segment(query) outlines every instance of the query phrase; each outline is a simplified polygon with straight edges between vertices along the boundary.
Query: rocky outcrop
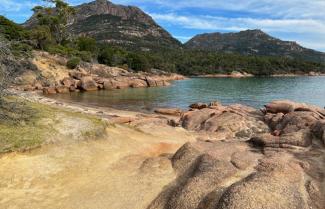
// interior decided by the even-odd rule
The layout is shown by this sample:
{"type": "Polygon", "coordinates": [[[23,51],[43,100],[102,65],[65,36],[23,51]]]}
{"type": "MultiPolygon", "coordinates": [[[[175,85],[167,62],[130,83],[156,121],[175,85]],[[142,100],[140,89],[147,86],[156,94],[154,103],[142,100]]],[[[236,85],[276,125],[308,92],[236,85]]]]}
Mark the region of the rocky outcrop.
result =
{"type": "Polygon", "coordinates": [[[28,85],[24,85],[23,88],[26,91],[41,90],[46,94],[64,93],[78,91],[92,91],[104,89],[108,90],[128,88],[141,88],[166,86],[170,85],[170,81],[186,79],[181,75],[159,71],[159,74],[156,73],[138,72],[137,73],[123,69],[99,64],[83,63],[74,70],[71,70],[66,67],[66,59],[56,55],[56,56],[43,52],[38,52],[34,51],[34,58],[33,62],[37,68],[33,74],[27,76],[32,79],[28,85]]]}
{"type": "Polygon", "coordinates": [[[228,74],[212,74],[204,75],[200,75],[197,77],[210,78],[240,78],[255,77],[253,76],[255,75],[244,72],[234,71],[228,74]]]}
{"type": "Polygon", "coordinates": [[[186,129],[193,131],[201,131],[213,133],[217,133],[221,137],[225,138],[240,137],[249,137],[257,133],[263,133],[268,131],[268,128],[261,119],[263,115],[258,111],[249,107],[239,105],[223,106],[217,102],[213,102],[209,105],[200,103],[190,105],[190,111],[185,112],[180,119],[181,125],[186,129]]]}
{"type": "Polygon", "coordinates": [[[298,208],[305,209],[310,208],[309,204],[304,192],[305,188],[301,188],[304,183],[304,174],[303,169],[298,163],[291,159],[291,156],[287,154],[277,154],[271,157],[263,159],[256,168],[257,172],[228,188],[222,196],[215,208],[225,209],[238,208],[244,209],[257,208],[273,209],[280,208],[286,208],[291,209],[298,208]]]}
{"type": "Polygon", "coordinates": [[[249,107],[238,105],[223,106],[217,102],[210,104],[199,103],[191,105],[189,111],[183,113],[180,119],[180,124],[186,129],[196,132],[200,136],[197,141],[185,144],[170,158],[173,168],[177,174],[177,178],[167,186],[154,201],[150,204],[149,209],[233,209],[237,208],[244,209],[256,208],[275,209],[283,208],[290,209],[303,209],[314,208],[321,209],[325,207],[324,169],[325,155],[323,142],[325,133],[325,122],[322,108],[288,101],[275,101],[265,106],[266,108],[259,111],[249,107]]]}
{"type": "Polygon", "coordinates": [[[323,140],[322,137],[323,131],[322,123],[325,117],[324,113],[324,109],[310,105],[288,101],[275,101],[265,105],[265,109],[261,110],[265,113],[264,120],[269,126],[272,132],[270,133],[255,136],[250,140],[253,144],[258,145],[265,147],[287,147],[294,146],[307,147],[312,144],[312,140],[315,136],[318,139],[323,140]]]}
{"type": "Polygon", "coordinates": [[[172,165],[178,175],[176,181],[171,184],[169,188],[164,191],[153,201],[148,209],[161,208],[179,209],[182,208],[194,209],[201,208],[214,208],[218,202],[218,198],[222,193],[225,183],[236,176],[241,169],[249,167],[252,167],[257,164],[257,160],[261,155],[257,153],[251,153],[248,151],[249,147],[243,143],[237,143],[229,142],[225,143],[221,142],[197,142],[193,143],[187,143],[176,152],[172,158],[172,165]],[[239,157],[238,155],[242,156],[244,155],[247,157],[243,158],[239,157]]]}
{"type": "Polygon", "coordinates": [[[216,135],[218,139],[237,138],[243,138],[250,139],[250,142],[257,146],[279,148],[286,148],[294,146],[301,147],[309,147],[312,143],[315,137],[323,142],[325,126],[324,125],[325,118],[324,109],[315,106],[283,100],[285,101],[275,101],[268,104],[260,111],[246,106],[238,105],[234,105],[224,106],[217,102],[213,102],[209,105],[202,103],[198,103],[190,105],[191,110],[183,112],[179,120],[179,122],[183,128],[192,131],[211,133],[216,135]]]}

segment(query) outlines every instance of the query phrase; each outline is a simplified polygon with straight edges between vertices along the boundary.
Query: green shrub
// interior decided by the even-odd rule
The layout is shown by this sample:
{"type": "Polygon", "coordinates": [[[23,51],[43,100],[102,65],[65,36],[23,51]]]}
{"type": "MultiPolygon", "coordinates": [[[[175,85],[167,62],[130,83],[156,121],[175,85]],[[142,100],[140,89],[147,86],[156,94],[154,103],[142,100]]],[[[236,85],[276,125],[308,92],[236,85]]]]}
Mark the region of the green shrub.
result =
{"type": "Polygon", "coordinates": [[[130,68],[136,71],[148,71],[149,69],[150,68],[149,63],[146,57],[142,55],[134,53],[130,53],[127,57],[127,63],[130,68]]]}
{"type": "Polygon", "coordinates": [[[106,48],[100,52],[98,56],[98,61],[100,64],[104,64],[110,66],[112,66],[113,60],[114,51],[113,50],[109,48],[106,48]]]}
{"type": "Polygon", "coordinates": [[[33,48],[29,45],[24,43],[18,42],[17,43],[13,43],[11,46],[11,51],[13,55],[19,57],[24,56],[28,57],[32,55],[31,54],[33,48]]]}
{"type": "Polygon", "coordinates": [[[98,61],[100,64],[104,64],[110,66],[119,66],[127,63],[127,58],[128,52],[125,51],[125,50],[115,47],[108,46],[104,46],[99,53],[98,57],[98,61]]]}
{"type": "Polygon", "coordinates": [[[77,41],[77,45],[79,50],[81,51],[85,51],[89,52],[94,53],[97,51],[97,44],[95,39],[88,37],[79,37],[77,41]]]}
{"type": "Polygon", "coordinates": [[[47,48],[51,45],[55,43],[54,42],[53,38],[51,34],[50,28],[47,26],[37,26],[31,30],[31,37],[36,43],[38,49],[42,49],[43,50],[47,48]]]}
{"type": "Polygon", "coordinates": [[[52,54],[58,54],[64,56],[75,56],[76,52],[76,50],[72,48],[63,46],[61,45],[52,45],[47,48],[47,51],[52,54]]]}
{"type": "Polygon", "coordinates": [[[21,26],[9,20],[3,16],[0,16],[0,33],[3,34],[4,34],[5,38],[9,40],[21,40],[28,39],[30,35],[29,31],[25,29],[21,26]]]}
{"type": "Polygon", "coordinates": [[[87,62],[91,62],[92,60],[92,53],[87,51],[82,51],[78,52],[76,56],[80,57],[82,61],[87,62]]]}
{"type": "Polygon", "coordinates": [[[70,59],[67,63],[67,67],[70,69],[74,69],[79,65],[81,60],[80,59],[79,57],[74,57],[70,59]]]}

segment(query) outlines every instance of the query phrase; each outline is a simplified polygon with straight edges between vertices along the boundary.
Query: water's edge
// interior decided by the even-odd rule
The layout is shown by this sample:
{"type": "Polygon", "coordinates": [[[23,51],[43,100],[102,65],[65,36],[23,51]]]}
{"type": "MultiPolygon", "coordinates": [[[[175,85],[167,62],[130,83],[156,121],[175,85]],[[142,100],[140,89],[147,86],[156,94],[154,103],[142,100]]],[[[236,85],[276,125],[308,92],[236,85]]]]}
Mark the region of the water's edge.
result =
{"type": "Polygon", "coordinates": [[[323,107],[325,103],[325,77],[300,77],[265,77],[235,78],[194,78],[173,82],[172,86],[166,87],[127,89],[105,91],[76,93],[53,95],[49,97],[67,102],[82,103],[99,107],[110,107],[115,109],[136,111],[149,112],[158,107],[176,107],[186,109],[190,103],[203,102],[219,101],[225,104],[233,104],[237,103],[259,108],[271,101],[285,99],[317,105],[323,107]]]}

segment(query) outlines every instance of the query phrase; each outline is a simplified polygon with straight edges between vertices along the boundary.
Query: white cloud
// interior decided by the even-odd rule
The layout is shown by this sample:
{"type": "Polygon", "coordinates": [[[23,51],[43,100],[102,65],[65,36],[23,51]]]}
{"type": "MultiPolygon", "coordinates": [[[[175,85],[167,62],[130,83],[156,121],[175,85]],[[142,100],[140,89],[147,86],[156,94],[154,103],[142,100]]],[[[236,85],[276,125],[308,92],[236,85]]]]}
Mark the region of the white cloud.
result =
{"type": "Polygon", "coordinates": [[[30,0],[31,1],[25,0],[24,1],[18,0],[0,0],[0,5],[1,5],[0,9],[0,13],[3,15],[6,15],[6,13],[13,13],[17,15],[17,16],[21,16],[27,13],[31,13],[29,11],[34,7],[37,5],[38,5],[42,2],[41,1],[35,0],[34,1],[30,0]],[[24,14],[20,13],[23,12],[24,14]]]}
{"type": "Polygon", "coordinates": [[[180,9],[189,8],[198,8],[214,10],[236,11],[247,12],[276,17],[301,18],[301,17],[308,18],[312,18],[325,19],[325,17],[322,12],[325,11],[325,0],[258,0],[247,0],[243,1],[235,0],[206,0],[202,1],[192,0],[158,0],[154,1],[148,0],[116,0],[113,2],[128,4],[133,4],[150,3],[166,7],[176,11],[180,9]]]}
{"type": "Polygon", "coordinates": [[[219,16],[184,16],[173,13],[161,14],[153,13],[149,15],[151,15],[154,19],[167,22],[170,24],[182,26],[185,28],[193,29],[210,30],[239,30],[257,28],[262,29],[267,31],[280,32],[286,32],[305,33],[313,31],[317,28],[317,33],[321,33],[325,35],[325,22],[323,21],[311,19],[278,19],[260,18],[262,19],[254,18],[230,18],[219,16]]]}

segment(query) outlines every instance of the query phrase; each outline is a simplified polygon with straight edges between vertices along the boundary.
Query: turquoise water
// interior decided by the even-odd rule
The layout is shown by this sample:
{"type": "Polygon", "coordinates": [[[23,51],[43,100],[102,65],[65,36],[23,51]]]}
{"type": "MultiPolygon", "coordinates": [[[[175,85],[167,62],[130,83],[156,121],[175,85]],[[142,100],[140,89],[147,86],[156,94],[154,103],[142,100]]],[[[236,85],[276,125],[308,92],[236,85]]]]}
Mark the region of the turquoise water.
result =
{"type": "Polygon", "coordinates": [[[77,93],[55,95],[53,97],[67,101],[82,103],[103,107],[110,107],[127,110],[150,111],[157,107],[174,107],[187,108],[190,103],[201,102],[219,101],[225,104],[229,104],[238,103],[247,105],[258,108],[273,100],[284,99],[289,99],[295,101],[308,103],[324,107],[325,103],[325,77],[282,77],[280,78],[243,78],[239,79],[229,78],[197,78],[181,81],[175,81],[172,86],[166,87],[152,88],[128,89],[104,91],[77,93]]]}

